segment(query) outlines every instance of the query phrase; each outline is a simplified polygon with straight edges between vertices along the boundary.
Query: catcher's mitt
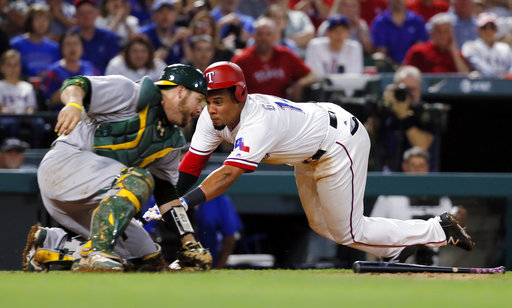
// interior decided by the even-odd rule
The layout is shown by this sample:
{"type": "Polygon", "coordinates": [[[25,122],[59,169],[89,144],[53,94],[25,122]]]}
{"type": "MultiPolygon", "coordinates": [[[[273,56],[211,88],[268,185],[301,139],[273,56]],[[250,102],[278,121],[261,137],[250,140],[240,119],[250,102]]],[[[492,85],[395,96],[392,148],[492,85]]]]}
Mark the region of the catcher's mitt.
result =
{"type": "Polygon", "coordinates": [[[202,245],[198,242],[190,241],[185,243],[181,249],[177,253],[177,258],[179,259],[173,262],[170,267],[171,270],[184,271],[207,271],[211,269],[212,261],[212,257],[208,250],[202,247],[202,245]]]}

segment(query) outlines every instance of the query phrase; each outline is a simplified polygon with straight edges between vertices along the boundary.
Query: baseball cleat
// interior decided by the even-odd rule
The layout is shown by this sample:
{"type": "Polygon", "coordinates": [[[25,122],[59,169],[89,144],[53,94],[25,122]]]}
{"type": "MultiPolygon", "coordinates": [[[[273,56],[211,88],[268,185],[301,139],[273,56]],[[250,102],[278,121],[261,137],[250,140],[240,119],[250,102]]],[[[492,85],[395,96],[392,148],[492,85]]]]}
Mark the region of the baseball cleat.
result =
{"type": "Polygon", "coordinates": [[[439,221],[446,235],[447,244],[449,244],[460,247],[468,251],[472,250],[475,245],[470,236],[466,233],[465,229],[461,226],[452,214],[445,212],[439,216],[439,221]]]}
{"type": "Polygon", "coordinates": [[[47,234],[47,228],[42,227],[38,224],[34,224],[30,229],[27,238],[27,242],[22,254],[22,267],[24,271],[41,271],[45,269],[39,263],[35,263],[33,258],[36,250],[42,247],[47,234]]]}
{"type": "Polygon", "coordinates": [[[93,252],[84,257],[81,258],[74,261],[71,269],[74,272],[124,272],[124,267],[120,258],[119,257],[102,252],[93,252]]]}

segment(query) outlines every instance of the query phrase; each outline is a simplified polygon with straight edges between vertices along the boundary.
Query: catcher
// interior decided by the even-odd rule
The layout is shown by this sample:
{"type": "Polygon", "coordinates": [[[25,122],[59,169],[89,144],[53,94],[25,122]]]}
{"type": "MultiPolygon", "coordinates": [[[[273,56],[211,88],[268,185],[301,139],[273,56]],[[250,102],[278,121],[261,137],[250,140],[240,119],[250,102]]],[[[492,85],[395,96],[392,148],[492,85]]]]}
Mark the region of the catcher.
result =
{"type": "MultiPolygon", "coordinates": [[[[153,193],[158,205],[163,205],[178,197],[175,185],[178,177],[179,149],[186,143],[178,126],[185,127],[190,120],[201,112],[207,89],[205,80],[201,72],[187,65],[175,64],[165,68],[159,81],[153,82],[148,76],[136,83],[122,76],[108,76],[96,77],[76,76],[65,81],[61,90],[61,102],[66,105],[59,113],[55,129],[59,136],[43,159],[38,170],[38,181],[44,205],[50,215],[61,225],[88,240],[84,243],[69,238],[64,230],[57,228],[44,228],[37,225],[31,228],[23,255],[23,269],[28,270],[40,270],[49,268],[52,264],[71,265],[72,271],[93,271],[160,270],[167,267],[160,252],[160,248],[134,218],[153,193]]],[[[196,239],[184,207],[175,207],[163,216],[165,223],[179,232],[182,244],[175,267],[184,269],[207,270],[211,267],[211,256],[196,239]]]]}

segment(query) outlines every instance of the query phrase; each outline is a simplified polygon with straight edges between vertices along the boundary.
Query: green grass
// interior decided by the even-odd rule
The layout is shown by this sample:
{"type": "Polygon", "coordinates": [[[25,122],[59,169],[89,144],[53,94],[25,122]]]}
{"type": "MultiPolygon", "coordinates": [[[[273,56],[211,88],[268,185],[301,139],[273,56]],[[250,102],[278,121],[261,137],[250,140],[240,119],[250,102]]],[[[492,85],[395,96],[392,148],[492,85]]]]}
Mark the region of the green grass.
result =
{"type": "Polygon", "coordinates": [[[393,275],[355,274],[346,270],[215,270],[205,273],[146,273],[100,274],[96,273],[78,274],[67,272],[34,273],[12,272],[0,272],[0,307],[165,307],[197,308],[202,307],[316,307],[320,308],[335,307],[474,307],[512,307],[512,273],[501,275],[493,275],[397,274],[393,275]]]}

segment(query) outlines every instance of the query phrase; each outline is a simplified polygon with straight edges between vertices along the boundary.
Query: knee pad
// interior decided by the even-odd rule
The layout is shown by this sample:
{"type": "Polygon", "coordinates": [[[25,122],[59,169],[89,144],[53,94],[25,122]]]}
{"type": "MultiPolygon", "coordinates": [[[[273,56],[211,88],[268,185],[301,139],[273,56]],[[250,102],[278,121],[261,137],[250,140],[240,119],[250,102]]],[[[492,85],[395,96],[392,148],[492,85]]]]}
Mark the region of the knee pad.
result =
{"type": "Polygon", "coordinates": [[[137,212],[141,210],[141,205],[144,206],[153,192],[154,186],[154,179],[150,172],[143,168],[137,167],[131,167],[129,168],[124,168],[119,176],[114,183],[113,188],[118,190],[115,196],[127,198],[135,207],[137,212]]]}

